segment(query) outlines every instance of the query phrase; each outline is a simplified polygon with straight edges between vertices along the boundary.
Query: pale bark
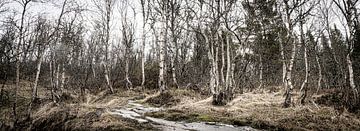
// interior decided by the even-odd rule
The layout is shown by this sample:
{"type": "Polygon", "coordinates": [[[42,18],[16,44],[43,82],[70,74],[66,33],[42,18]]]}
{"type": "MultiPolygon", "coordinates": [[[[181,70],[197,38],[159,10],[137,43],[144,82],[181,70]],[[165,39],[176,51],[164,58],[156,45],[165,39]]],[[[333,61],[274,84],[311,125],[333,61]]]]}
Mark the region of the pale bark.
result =
{"type": "Polygon", "coordinates": [[[289,107],[292,101],[291,99],[292,95],[292,91],[294,87],[293,88],[292,79],[292,72],[293,68],[296,55],[296,46],[297,46],[295,42],[293,42],[292,45],[291,57],[289,61],[288,68],[287,66],[286,79],[286,96],[284,104],[284,107],[289,107]]]}
{"type": "MultiPolygon", "coordinates": [[[[126,86],[128,89],[132,89],[133,87],[131,80],[130,82],[129,73],[129,61],[128,54],[129,56],[129,51],[126,51],[125,58],[126,56],[125,61],[125,79],[127,83],[126,82],[126,86]]],[[[128,50],[127,48],[126,50],[128,50]]]]}
{"type": "Polygon", "coordinates": [[[103,63],[104,65],[104,73],[108,88],[110,89],[111,93],[114,93],[113,87],[112,87],[110,71],[111,69],[109,63],[109,48],[110,42],[109,44],[110,36],[110,24],[112,9],[113,4],[113,0],[105,0],[105,12],[104,17],[105,15],[104,21],[103,21],[105,25],[104,29],[105,35],[105,59],[103,63]]]}
{"type": "Polygon", "coordinates": [[[307,42],[305,42],[304,37],[303,27],[303,23],[301,22],[300,24],[301,28],[300,26],[301,30],[300,28],[301,34],[301,41],[303,45],[304,50],[303,54],[305,67],[305,78],[301,86],[300,90],[301,94],[300,99],[301,104],[304,104],[305,102],[305,100],[307,96],[307,88],[308,84],[309,70],[308,56],[307,51],[307,42]]]}
{"type": "Polygon", "coordinates": [[[350,55],[350,52],[346,57],[347,64],[348,68],[349,78],[349,82],[350,86],[353,91],[355,99],[355,100],[358,98],[356,98],[358,95],[358,91],[355,84],[354,79],[353,65],[352,62],[350,55]]]}
{"type": "Polygon", "coordinates": [[[204,36],[206,47],[207,45],[208,51],[209,52],[207,52],[210,63],[210,80],[209,84],[210,88],[210,92],[213,94],[216,94],[216,71],[215,69],[217,65],[216,65],[213,55],[214,50],[212,45],[210,45],[208,37],[203,33],[202,34],[203,38],[204,36]]]}
{"type": "Polygon", "coordinates": [[[233,99],[233,93],[234,85],[233,86],[234,79],[234,69],[235,63],[233,63],[232,55],[231,50],[231,43],[230,45],[231,40],[231,36],[230,35],[226,37],[226,51],[227,61],[226,80],[225,88],[226,96],[226,100],[227,102],[233,99]]]}
{"type": "Polygon", "coordinates": [[[112,85],[110,81],[109,73],[108,69],[109,69],[106,64],[103,63],[104,71],[105,78],[107,86],[112,94],[113,92],[114,94],[114,91],[112,85]]]}
{"type": "MultiPolygon", "coordinates": [[[[160,30],[161,28],[159,39],[159,57],[160,61],[159,62],[159,80],[158,82],[160,90],[161,93],[165,91],[166,90],[165,75],[165,51],[166,43],[167,29],[165,27],[165,18],[162,18],[166,16],[162,16],[161,23],[161,25],[160,30]]],[[[164,10],[162,14],[164,15],[164,10]]]]}
{"type": "Polygon", "coordinates": [[[37,59],[38,63],[37,61],[35,80],[33,84],[33,88],[32,91],[33,89],[32,95],[33,99],[32,97],[33,100],[37,98],[38,96],[37,87],[40,74],[41,70],[41,66],[43,59],[44,55],[43,51],[39,51],[39,52],[38,56],[39,55],[37,59]]]}
{"type": "Polygon", "coordinates": [[[227,44],[226,47],[227,45],[226,49],[227,63],[226,78],[226,83],[225,85],[227,94],[228,93],[231,93],[227,95],[232,95],[232,93],[230,91],[233,85],[232,84],[232,70],[233,70],[231,57],[230,46],[230,38],[226,38],[227,42],[225,43],[227,44]]]}
{"type": "Polygon", "coordinates": [[[142,38],[141,55],[141,69],[142,77],[141,86],[144,87],[145,85],[146,78],[145,77],[145,51],[146,37],[146,33],[145,29],[146,27],[146,23],[148,18],[146,13],[149,13],[145,11],[145,0],[140,0],[142,10],[143,22],[144,22],[142,26],[142,38]]]}
{"type": "Polygon", "coordinates": [[[171,59],[171,64],[172,72],[172,76],[173,82],[176,87],[177,88],[178,88],[178,84],[176,74],[176,69],[175,65],[176,67],[175,62],[176,56],[174,59],[174,55],[171,59]]]}
{"type": "Polygon", "coordinates": [[[353,103],[357,103],[358,101],[358,91],[355,84],[354,79],[353,64],[351,58],[355,42],[355,40],[356,30],[360,27],[357,25],[358,19],[358,15],[356,6],[357,6],[359,2],[358,0],[354,1],[348,0],[349,1],[342,0],[344,1],[340,1],[332,0],[341,12],[346,21],[346,27],[347,25],[346,34],[346,39],[348,51],[347,52],[346,60],[348,71],[348,77],[349,85],[354,94],[354,96],[353,100],[356,101],[353,103]]]}
{"type": "MultiPolygon", "coordinates": [[[[219,41],[221,42],[219,42],[221,45],[221,63],[220,76],[221,84],[219,84],[224,86],[225,84],[225,77],[224,73],[225,67],[225,54],[224,43],[222,39],[224,38],[220,37],[219,36],[220,40],[219,41]]],[[[220,32],[219,35],[221,35],[220,32]]],[[[227,87],[226,85],[225,87],[227,87]]]]}
{"type": "Polygon", "coordinates": [[[144,87],[145,85],[146,78],[145,77],[145,46],[146,38],[145,29],[145,25],[144,23],[143,28],[142,40],[141,55],[141,67],[142,79],[141,86],[144,87]]]}
{"type": "Polygon", "coordinates": [[[318,71],[318,78],[317,85],[317,89],[316,93],[318,93],[321,88],[322,74],[322,70],[320,62],[318,53],[316,53],[316,59],[318,71]]]}
{"type": "Polygon", "coordinates": [[[218,55],[219,51],[219,47],[215,47],[215,61],[213,63],[214,68],[215,72],[215,84],[216,82],[215,86],[216,84],[215,91],[217,95],[220,91],[222,87],[221,87],[219,71],[218,66],[219,68],[218,63],[218,61],[219,57],[218,59],[219,53],[218,55]]]}
{"type": "MultiPolygon", "coordinates": [[[[279,45],[280,43],[280,52],[282,63],[282,78],[283,88],[286,89],[286,80],[285,82],[286,78],[286,62],[284,50],[284,46],[281,40],[283,38],[278,39],[280,40],[279,45]]],[[[279,36],[281,36],[280,34],[279,32],[279,36]]]]}
{"type": "Polygon", "coordinates": [[[160,40],[161,40],[159,43],[160,51],[159,58],[160,56],[159,67],[159,84],[160,92],[164,92],[165,91],[165,87],[166,87],[164,78],[165,72],[164,70],[165,66],[164,50],[163,47],[164,49],[164,44],[166,43],[162,42],[163,39],[161,37],[164,37],[161,35],[160,38],[160,40]]]}

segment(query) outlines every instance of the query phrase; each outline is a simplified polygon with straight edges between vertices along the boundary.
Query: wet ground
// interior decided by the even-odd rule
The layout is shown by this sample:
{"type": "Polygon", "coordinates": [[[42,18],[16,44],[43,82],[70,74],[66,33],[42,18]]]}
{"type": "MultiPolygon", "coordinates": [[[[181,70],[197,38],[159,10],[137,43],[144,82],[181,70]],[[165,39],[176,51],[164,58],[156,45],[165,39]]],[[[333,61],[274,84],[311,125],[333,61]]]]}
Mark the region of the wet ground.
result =
{"type": "Polygon", "coordinates": [[[109,114],[115,115],[119,115],[125,118],[126,118],[138,121],[140,123],[150,123],[155,127],[161,130],[168,131],[185,131],[189,130],[208,131],[217,131],[221,130],[232,131],[255,131],[256,129],[246,126],[242,127],[224,124],[220,123],[200,122],[191,122],[191,123],[180,121],[169,121],[167,120],[150,117],[144,115],[145,113],[152,112],[160,111],[163,109],[161,108],[151,107],[140,104],[135,101],[131,100],[129,100],[127,105],[123,107],[119,107],[118,109],[112,109],[109,114]]]}

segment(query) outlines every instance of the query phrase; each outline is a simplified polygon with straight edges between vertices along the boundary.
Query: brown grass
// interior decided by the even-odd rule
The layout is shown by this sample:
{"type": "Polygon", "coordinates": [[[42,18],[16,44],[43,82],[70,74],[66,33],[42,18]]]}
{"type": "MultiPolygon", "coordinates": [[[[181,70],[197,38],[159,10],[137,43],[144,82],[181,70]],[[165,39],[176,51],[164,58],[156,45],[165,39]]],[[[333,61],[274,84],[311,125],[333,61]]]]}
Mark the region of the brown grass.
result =
{"type": "Polygon", "coordinates": [[[156,116],[172,119],[168,116],[180,118],[179,115],[186,120],[217,121],[233,124],[242,125],[249,125],[256,128],[267,129],[308,130],[334,130],[338,129],[349,130],[360,130],[360,121],[358,116],[346,111],[340,112],[331,107],[319,105],[310,102],[304,105],[300,105],[297,99],[299,96],[296,91],[293,95],[293,106],[290,108],[282,108],[283,100],[284,102],[283,92],[274,92],[270,93],[267,91],[255,91],[237,95],[234,100],[229,103],[225,106],[214,106],[211,104],[212,98],[210,97],[203,99],[191,99],[187,98],[181,99],[181,104],[172,107],[167,111],[163,112],[166,114],[155,113],[156,116]],[[178,115],[173,115],[176,111],[178,115]],[[197,118],[188,117],[190,116],[193,116],[197,118]],[[187,113],[187,117],[183,115],[187,113]]]}

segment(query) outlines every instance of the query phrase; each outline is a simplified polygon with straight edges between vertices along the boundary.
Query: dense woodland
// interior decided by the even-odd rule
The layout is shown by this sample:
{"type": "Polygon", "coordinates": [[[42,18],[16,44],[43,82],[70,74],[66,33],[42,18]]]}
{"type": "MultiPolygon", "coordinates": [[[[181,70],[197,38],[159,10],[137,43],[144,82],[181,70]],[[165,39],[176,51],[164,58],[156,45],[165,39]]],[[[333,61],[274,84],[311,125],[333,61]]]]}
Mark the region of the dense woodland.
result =
{"type": "Polygon", "coordinates": [[[247,92],[269,90],[276,88],[282,92],[281,108],[289,108],[314,103],[313,95],[324,93],[341,93],[336,99],[342,107],[351,112],[357,112],[360,106],[359,89],[360,81],[360,0],[141,0],[137,1],[125,0],[91,0],[87,2],[75,0],[52,1],[48,0],[0,0],[0,58],[1,106],[8,105],[15,124],[20,121],[22,112],[31,117],[34,104],[47,97],[53,103],[60,103],[65,94],[76,94],[81,101],[85,101],[87,94],[94,94],[100,91],[106,91],[108,95],[120,93],[125,90],[137,90],[141,92],[147,90],[156,90],[162,95],[174,89],[193,90],[212,98],[212,105],[225,106],[240,94],[247,92]],[[28,103],[19,103],[22,93],[18,93],[24,86],[21,81],[29,82],[31,99],[28,103]],[[33,11],[40,6],[45,6],[53,10],[33,11]],[[38,95],[41,88],[46,90],[45,96],[38,95]],[[19,104],[26,104],[26,109],[18,110],[19,104]],[[9,89],[4,85],[13,85],[9,89]]]}

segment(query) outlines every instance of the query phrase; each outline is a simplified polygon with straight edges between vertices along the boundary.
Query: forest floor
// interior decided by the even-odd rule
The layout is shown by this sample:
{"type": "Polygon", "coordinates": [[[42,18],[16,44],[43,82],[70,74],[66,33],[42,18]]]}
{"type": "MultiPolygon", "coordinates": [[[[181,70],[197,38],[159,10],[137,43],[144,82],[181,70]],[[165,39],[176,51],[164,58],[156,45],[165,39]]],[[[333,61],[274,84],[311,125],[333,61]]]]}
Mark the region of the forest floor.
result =
{"type": "MultiPolygon", "coordinates": [[[[152,91],[141,93],[135,91],[121,90],[116,90],[116,94],[110,94],[105,91],[100,91],[95,94],[87,94],[84,101],[81,100],[78,92],[68,92],[63,96],[61,98],[61,102],[53,103],[50,99],[50,91],[40,85],[38,92],[39,92],[40,101],[33,107],[30,120],[26,116],[27,108],[31,98],[31,87],[30,82],[24,81],[20,83],[22,88],[18,90],[18,101],[17,111],[19,120],[17,125],[14,129],[14,118],[12,106],[13,100],[12,95],[13,97],[14,84],[4,85],[3,94],[0,105],[0,130],[8,130],[12,129],[21,130],[151,130],[156,129],[149,124],[145,123],[141,124],[134,120],[124,118],[111,114],[109,110],[111,109],[120,107],[127,104],[128,99],[137,99],[142,98],[144,94],[149,93],[153,94],[152,91]]],[[[2,86],[0,85],[0,90],[2,86]]]]}
{"type": "MultiPolygon", "coordinates": [[[[282,108],[283,96],[281,89],[273,90],[253,91],[241,94],[236,94],[235,98],[225,106],[214,106],[210,103],[212,99],[209,95],[200,93],[191,89],[173,89],[167,92],[166,95],[159,96],[156,90],[116,90],[116,94],[109,94],[104,91],[100,91],[95,94],[87,94],[84,101],[80,99],[78,93],[74,92],[67,92],[68,95],[63,97],[63,101],[55,104],[49,98],[43,96],[50,96],[49,92],[46,88],[39,86],[39,92],[40,100],[33,109],[30,121],[25,116],[30,98],[31,87],[29,82],[22,82],[21,87],[18,91],[18,106],[17,111],[20,118],[17,129],[20,130],[111,130],[158,130],[149,123],[140,123],[136,121],[118,116],[111,115],[110,110],[121,107],[127,104],[128,100],[135,99],[140,103],[145,105],[161,107],[165,110],[145,114],[148,116],[174,121],[199,122],[217,122],[239,126],[250,126],[257,129],[264,129],[277,130],[281,129],[290,130],[335,130],[339,129],[348,130],[360,130],[360,114],[350,113],[344,109],[321,104],[316,104],[319,98],[327,94],[313,95],[313,98],[304,105],[300,105],[297,99],[299,94],[295,91],[293,95],[294,103],[291,108],[282,108]]],[[[11,128],[14,121],[12,110],[12,102],[11,97],[14,88],[12,84],[4,86],[0,106],[0,130],[7,130],[11,128]]]]}
{"type": "Polygon", "coordinates": [[[215,106],[211,104],[212,100],[212,97],[203,98],[199,97],[179,95],[178,91],[172,91],[175,97],[178,99],[179,103],[164,110],[159,112],[149,113],[147,115],[154,117],[177,121],[189,121],[187,122],[195,121],[218,122],[240,126],[250,126],[257,129],[282,130],[360,130],[360,115],[358,114],[350,113],[343,108],[337,109],[336,108],[321,104],[316,104],[316,102],[327,94],[314,95],[312,99],[308,101],[305,105],[300,105],[297,99],[299,95],[296,91],[293,95],[294,98],[292,107],[288,108],[283,108],[282,106],[284,99],[282,91],[254,91],[237,95],[232,101],[225,106],[215,106]]]}

